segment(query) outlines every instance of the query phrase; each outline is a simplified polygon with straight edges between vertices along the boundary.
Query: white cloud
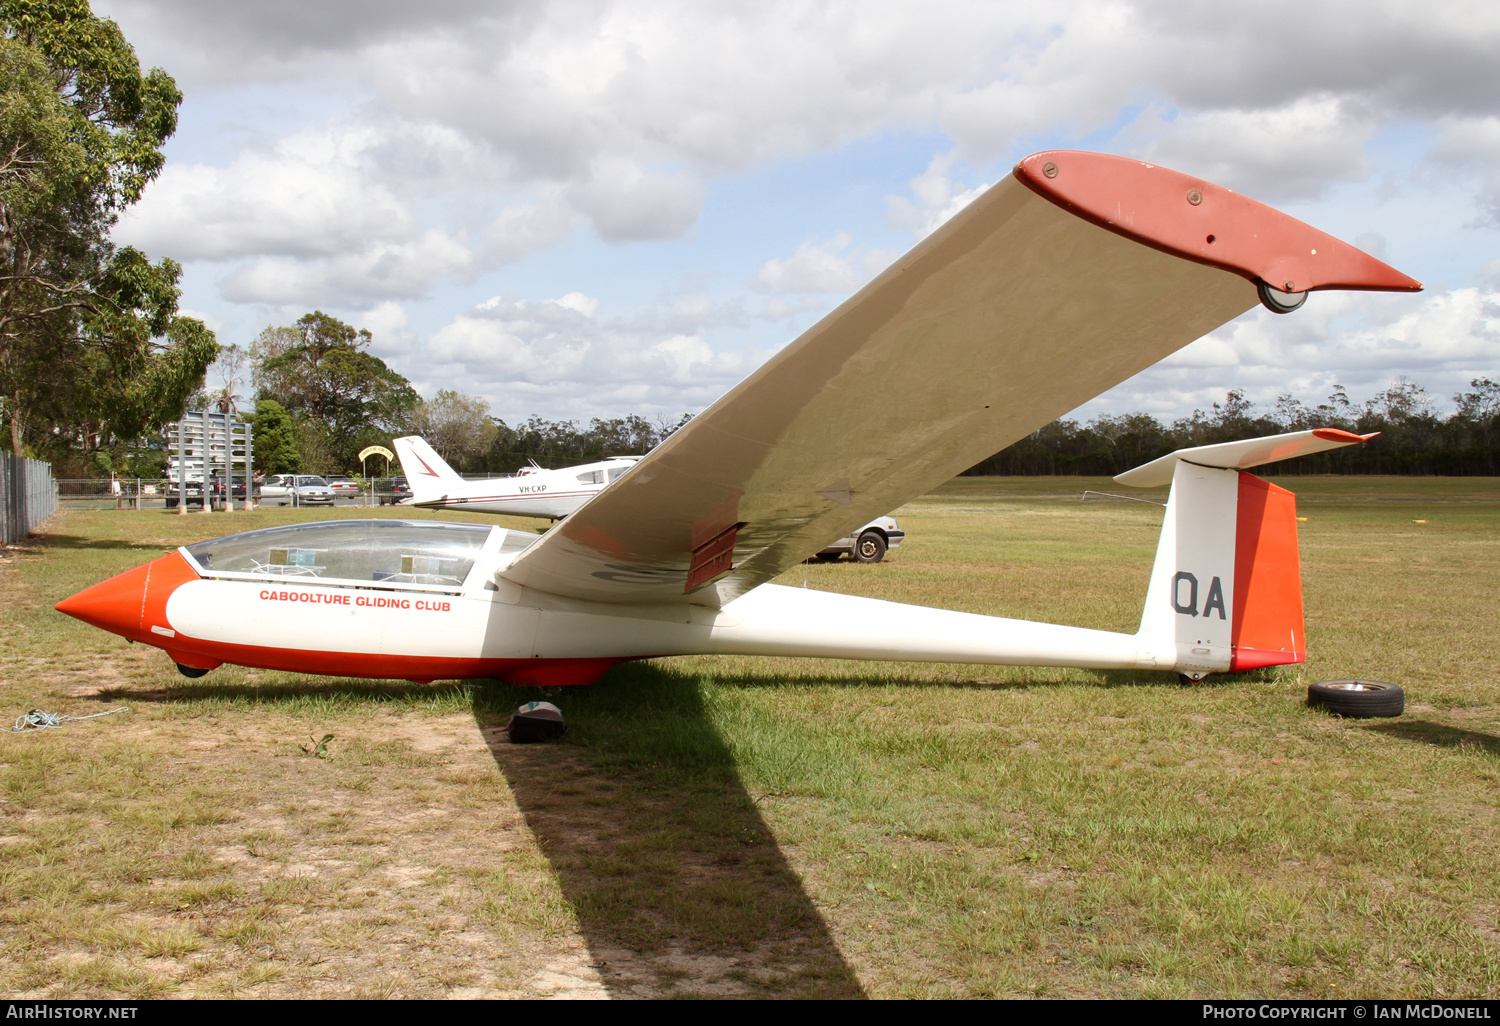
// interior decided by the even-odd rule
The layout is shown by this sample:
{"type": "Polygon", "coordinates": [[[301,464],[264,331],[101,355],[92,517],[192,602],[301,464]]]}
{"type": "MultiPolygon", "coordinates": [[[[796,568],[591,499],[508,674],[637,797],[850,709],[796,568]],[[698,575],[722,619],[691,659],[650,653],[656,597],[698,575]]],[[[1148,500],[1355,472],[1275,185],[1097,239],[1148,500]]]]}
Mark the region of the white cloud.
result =
{"type": "Polygon", "coordinates": [[[1153,108],[1134,123],[1125,134],[1126,148],[1134,155],[1180,169],[1264,201],[1277,202],[1314,197],[1335,183],[1366,178],[1373,168],[1363,149],[1377,128],[1370,110],[1350,111],[1350,103],[1333,95],[1304,96],[1277,107],[1219,109],[1182,114],[1169,118],[1163,109],[1153,108]]]}
{"type": "Polygon", "coordinates": [[[463,391],[487,396],[502,417],[520,418],[534,412],[547,416],[583,417],[628,411],[673,413],[699,409],[710,403],[770,355],[768,351],[752,348],[726,352],[716,351],[704,340],[701,330],[671,330],[672,318],[596,319],[594,301],[587,296],[538,304],[508,296],[497,297],[454,319],[435,333],[419,354],[432,378],[461,381],[463,391]]]}
{"type": "Polygon", "coordinates": [[[703,198],[702,184],[694,174],[685,170],[668,173],[648,174],[633,162],[619,159],[598,160],[588,180],[573,186],[570,195],[578,209],[588,216],[596,232],[606,241],[621,242],[677,238],[687,232],[697,221],[703,198]]]}
{"type": "Polygon", "coordinates": [[[1267,407],[1287,392],[1309,404],[1323,400],[1335,385],[1345,385],[1354,399],[1368,398],[1404,375],[1438,396],[1440,405],[1476,377],[1495,376],[1500,364],[1500,289],[1474,287],[1432,292],[1418,296],[1333,292],[1314,293],[1303,308],[1290,315],[1276,315],[1258,308],[1087,404],[1077,415],[1142,411],[1171,419],[1220,400],[1229,388],[1243,388],[1250,399],[1267,407]]]}
{"type": "Polygon", "coordinates": [[[892,195],[886,197],[888,219],[896,227],[911,231],[919,239],[926,237],[988,189],[992,183],[983,183],[967,188],[957,186],[949,174],[956,155],[952,152],[935,156],[925,171],[911,180],[912,199],[892,195]]]}
{"type": "Polygon", "coordinates": [[[253,255],[308,257],[336,254],[375,240],[406,240],[421,231],[408,203],[371,176],[367,152],[375,137],[370,130],[347,129],[333,132],[307,131],[287,138],[270,151],[246,150],[226,167],[189,163],[169,163],[140,202],[123,217],[115,238],[154,253],[169,253],[179,260],[218,260],[253,255]]]}
{"type": "Polygon", "coordinates": [[[830,239],[819,241],[809,240],[800,244],[792,255],[784,260],[774,258],[766,261],[758,271],[755,280],[757,288],[774,293],[847,293],[855,291],[891,263],[900,254],[887,250],[863,250],[851,246],[852,238],[848,233],[839,233],[830,239]]]}
{"type": "Polygon", "coordinates": [[[416,333],[412,330],[408,314],[404,306],[392,301],[385,301],[367,311],[355,320],[354,327],[370,330],[372,337],[370,349],[374,355],[388,358],[405,354],[416,339],[416,333]]]}
{"type": "Polygon", "coordinates": [[[597,310],[600,302],[597,298],[587,296],[580,292],[573,292],[551,301],[557,306],[580,313],[586,317],[592,317],[597,310]]]}
{"type": "Polygon", "coordinates": [[[1430,155],[1441,165],[1470,174],[1481,215],[1471,227],[1500,227],[1500,116],[1492,115],[1476,117],[1447,117],[1438,122],[1438,136],[1430,155]]]}
{"type": "Polygon", "coordinates": [[[232,302],[274,305],[298,304],[311,305],[326,304],[331,296],[348,305],[360,305],[395,298],[408,299],[423,296],[438,278],[471,273],[474,266],[474,253],[463,240],[432,229],[410,242],[375,242],[321,261],[308,262],[278,257],[259,258],[241,267],[220,282],[219,293],[232,302]]]}

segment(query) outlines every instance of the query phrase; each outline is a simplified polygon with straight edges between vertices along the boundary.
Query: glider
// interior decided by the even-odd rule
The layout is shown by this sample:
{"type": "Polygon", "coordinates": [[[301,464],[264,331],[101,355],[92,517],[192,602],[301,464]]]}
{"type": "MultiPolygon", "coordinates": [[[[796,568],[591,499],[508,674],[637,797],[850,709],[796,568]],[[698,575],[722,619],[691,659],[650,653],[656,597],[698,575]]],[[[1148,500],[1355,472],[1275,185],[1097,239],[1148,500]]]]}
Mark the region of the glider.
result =
{"type": "Polygon", "coordinates": [[[403,471],[412,490],[410,505],[434,509],[449,509],[548,518],[556,521],[576,511],[603,488],[621,477],[641,456],[612,457],[604,461],[553,470],[533,466],[523,470],[519,475],[466,482],[419,435],[394,439],[403,471]]]}
{"type": "Polygon", "coordinates": [[[1200,179],[1123,157],[1057,150],[1025,158],[1002,180],[542,537],[475,524],[373,520],[313,523],[248,532],[188,546],[58,602],[59,611],[164,651],[191,677],[226,663],[309,673],[420,680],[493,677],[528,685],[588,684],[621,660],[681,654],[724,653],[1170,670],[1192,677],[1305,660],[1294,501],[1289,493],[1246,472],[1249,467],[1364,439],[1327,429],[1183,451],[1121,477],[1173,484],[1139,631],[1133,635],[975,615],[768,584],[834,539],[932,488],[1256,305],[1288,313],[1319,289],[1418,291],[1422,285],[1361,251],[1266,206],[1200,179]]]}

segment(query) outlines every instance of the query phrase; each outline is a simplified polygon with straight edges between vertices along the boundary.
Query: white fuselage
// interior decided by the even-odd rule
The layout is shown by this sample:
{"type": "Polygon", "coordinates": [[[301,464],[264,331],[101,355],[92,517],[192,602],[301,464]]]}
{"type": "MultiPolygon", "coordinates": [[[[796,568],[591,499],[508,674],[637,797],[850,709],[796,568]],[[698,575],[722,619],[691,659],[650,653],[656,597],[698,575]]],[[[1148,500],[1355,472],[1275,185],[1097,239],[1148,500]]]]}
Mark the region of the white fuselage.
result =
{"type": "Polygon", "coordinates": [[[528,589],[498,576],[517,553],[501,550],[507,531],[496,527],[469,574],[450,586],[408,584],[383,587],[299,577],[216,572],[179,550],[193,571],[165,597],[160,624],[141,624],[141,640],[167,648],[178,662],[226,662],[367,676],[407,676],[418,679],[484,676],[507,677],[539,661],[609,661],[684,654],[740,654],[1108,668],[1172,669],[1177,655],[1172,645],[1155,638],[1000,618],[767,584],[719,609],[688,604],[626,605],[570,599],[528,589]]]}
{"type": "Polygon", "coordinates": [[[416,474],[408,470],[407,477],[413,491],[412,506],[555,519],[563,518],[576,510],[633,465],[637,458],[616,459],[555,470],[532,468],[515,476],[468,481],[447,479],[425,481],[419,468],[416,474]]]}

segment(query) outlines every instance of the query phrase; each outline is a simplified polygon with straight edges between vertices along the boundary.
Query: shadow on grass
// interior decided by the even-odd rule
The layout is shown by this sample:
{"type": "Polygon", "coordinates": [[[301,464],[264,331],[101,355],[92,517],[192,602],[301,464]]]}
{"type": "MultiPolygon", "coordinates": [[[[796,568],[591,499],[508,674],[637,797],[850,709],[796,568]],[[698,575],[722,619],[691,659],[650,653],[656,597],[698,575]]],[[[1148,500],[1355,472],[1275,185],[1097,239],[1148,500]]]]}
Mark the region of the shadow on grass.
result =
{"type": "Polygon", "coordinates": [[[166,543],[158,544],[154,542],[149,544],[137,540],[123,539],[104,539],[53,533],[48,533],[25,540],[27,545],[39,551],[50,549],[77,550],[104,550],[135,551],[144,557],[151,558],[166,551],[175,551],[175,546],[168,550],[166,543]]]}
{"type": "Polygon", "coordinates": [[[103,701],[133,700],[139,702],[166,704],[186,704],[206,701],[223,702],[246,702],[279,705],[297,705],[312,701],[350,704],[431,702],[453,695],[456,701],[464,701],[475,686],[459,684],[435,685],[354,679],[330,680],[326,678],[308,677],[306,683],[274,683],[265,685],[212,683],[213,677],[206,677],[203,683],[183,683],[164,688],[112,688],[99,691],[98,698],[103,701]]]}
{"type": "Polygon", "coordinates": [[[1362,729],[1401,739],[1447,748],[1476,748],[1494,756],[1500,756],[1500,738],[1493,735],[1423,720],[1403,720],[1398,722],[1371,724],[1362,729]]]}
{"type": "Polygon", "coordinates": [[[549,745],[511,745],[503,729],[516,705],[539,697],[536,689],[516,689],[496,684],[474,693],[474,712],[484,737],[572,907],[606,987],[617,996],[732,994],[840,998],[863,996],[859,983],[739,778],[732,754],[705,710],[699,678],[647,664],[619,666],[600,685],[548,695],[564,709],[569,735],[549,745]]]}
{"type": "MultiPolygon", "coordinates": [[[[716,685],[747,690],[766,689],[783,689],[790,683],[809,686],[847,689],[898,687],[903,691],[944,690],[1019,691],[1081,686],[1096,689],[1179,686],[1176,672],[1129,670],[1089,670],[1094,679],[1082,680],[1060,676],[1052,679],[1008,680],[987,679],[983,675],[984,667],[976,666],[974,675],[954,675],[944,678],[908,679],[892,673],[828,676],[800,674],[793,678],[773,673],[752,672],[727,674],[715,671],[711,676],[716,685]]],[[[1250,682],[1261,678],[1247,675],[1213,675],[1193,687],[1211,687],[1250,682]]]]}

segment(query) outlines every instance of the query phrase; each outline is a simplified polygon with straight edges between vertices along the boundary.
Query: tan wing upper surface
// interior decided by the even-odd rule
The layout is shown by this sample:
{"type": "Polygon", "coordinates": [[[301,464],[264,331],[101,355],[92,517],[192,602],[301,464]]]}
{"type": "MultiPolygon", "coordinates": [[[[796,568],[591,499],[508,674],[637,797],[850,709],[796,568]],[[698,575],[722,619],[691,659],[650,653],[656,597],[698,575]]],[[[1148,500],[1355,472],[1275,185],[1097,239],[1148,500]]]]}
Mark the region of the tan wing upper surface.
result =
{"type": "Polygon", "coordinates": [[[927,491],[1256,305],[1256,286],[1239,274],[1164,252],[1090,222],[1008,176],[725,395],[504,570],[505,578],[542,591],[598,601],[724,604],[810,556],[826,543],[927,491]],[[699,578],[731,563],[733,570],[694,590],[699,578]],[[720,548],[727,554],[719,565],[709,559],[720,548]]]}

